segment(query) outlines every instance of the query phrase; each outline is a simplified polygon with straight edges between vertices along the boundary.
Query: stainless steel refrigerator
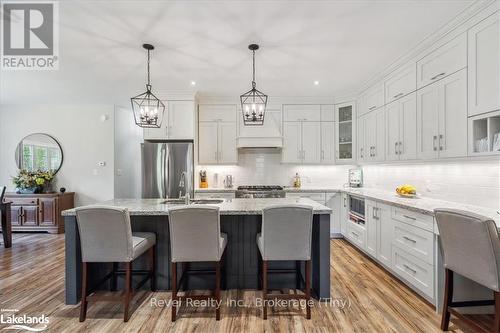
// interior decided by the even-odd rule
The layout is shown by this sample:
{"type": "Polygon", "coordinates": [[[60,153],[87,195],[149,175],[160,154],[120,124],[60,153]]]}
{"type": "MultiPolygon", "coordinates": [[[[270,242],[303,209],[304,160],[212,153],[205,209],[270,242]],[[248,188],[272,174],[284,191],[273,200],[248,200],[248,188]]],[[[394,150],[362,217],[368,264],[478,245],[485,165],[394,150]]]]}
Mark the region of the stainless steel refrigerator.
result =
{"type": "Polygon", "coordinates": [[[142,198],[176,198],[184,196],[187,191],[193,199],[194,191],[194,172],[193,141],[176,141],[174,142],[146,142],[141,145],[142,166],[141,170],[142,176],[142,198]]]}

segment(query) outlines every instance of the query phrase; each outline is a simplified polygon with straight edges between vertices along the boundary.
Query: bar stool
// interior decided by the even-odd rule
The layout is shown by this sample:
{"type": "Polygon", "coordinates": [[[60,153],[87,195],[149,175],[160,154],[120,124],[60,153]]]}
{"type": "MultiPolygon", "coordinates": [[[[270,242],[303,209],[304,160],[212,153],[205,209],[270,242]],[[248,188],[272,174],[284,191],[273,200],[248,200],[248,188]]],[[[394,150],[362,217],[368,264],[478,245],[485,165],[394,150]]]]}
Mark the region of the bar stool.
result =
{"type": "MultiPolygon", "coordinates": [[[[171,276],[172,290],[172,311],[171,320],[176,321],[177,309],[176,302],[188,298],[207,300],[215,299],[219,305],[220,299],[221,267],[221,262],[223,259],[227,242],[227,235],[220,232],[220,221],[219,208],[214,206],[200,205],[194,206],[184,206],[173,208],[169,210],[170,243],[171,245],[171,266],[172,272],[171,276]],[[178,293],[177,264],[182,263],[185,269],[188,262],[213,262],[215,265],[215,289],[213,295],[179,296],[178,293]]],[[[191,271],[184,269],[179,284],[182,284],[187,275],[191,271]]],[[[220,320],[220,307],[216,307],[216,320],[220,320]]]]}
{"type": "Polygon", "coordinates": [[[131,284],[133,275],[146,275],[140,282],[136,287],[137,289],[150,279],[151,291],[155,291],[155,254],[156,234],[149,232],[132,232],[131,227],[130,217],[127,209],[107,206],[87,206],[76,209],[77,222],[81,244],[82,262],[82,293],[80,309],[80,322],[85,322],[88,300],[122,301],[124,308],[124,323],[129,320],[129,306],[133,293],[131,284]],[[93,293],[88,291],[88,263],[97,263],[108,262],[113,263],[113,270],[100,281],[99,285],[112,278],[111,289],[116,290],[117,275],[125,274],[125,291],[123,296],[107,296],[87,295],[93,293]],[[132,271],[132,261],[148,251],[150,269],[146,271],[142,270],[132,271]],[[117,263],[125,263],[125,271],[117,271],[117,263]]]}
{"type": "Polygon", "coordinates": [[[500,241],[497,227],[494,221],[486,217],[465,211],[449,209],[437,209],[434,210],[440,236],[445,272],[445,282],[444,301],[441,325],[442,331],[447,331],[450,319],[450,314],[453,314],[482,331],[475,323],[454,309],[460,307],[495,305],[495,316],[493,332],[500,332],[500,241]],[[495,300],[453,302],[453,278],[454,272],[459,274],[493,290],[495,300]]]}
{"type": "MultiPolygon", "coordinates": [[[[306,318],[311,319],[311,310],[309,305],[311,281],[311,244],[313,212],[312,207],[301,205],[276,205],[264,209],[262,217],[262,232],[257,235],[256,240],[262,259],[262,279],[263,301],[263,319],[267,319],[267,304],[266,300],[278,298],[285,299],[306,299],[306,318]],[[293,261],[297,262],[297,270],[296,274],[300,274],[300,263],[305,260],[305,286],[304,295],[284,295],[268,294],[267,279],[268,281],[268,274],[273,272],[268,270],[268,261],[293,261]]],[[[299,289],[299,282],[295,288],[299,289]]]]}

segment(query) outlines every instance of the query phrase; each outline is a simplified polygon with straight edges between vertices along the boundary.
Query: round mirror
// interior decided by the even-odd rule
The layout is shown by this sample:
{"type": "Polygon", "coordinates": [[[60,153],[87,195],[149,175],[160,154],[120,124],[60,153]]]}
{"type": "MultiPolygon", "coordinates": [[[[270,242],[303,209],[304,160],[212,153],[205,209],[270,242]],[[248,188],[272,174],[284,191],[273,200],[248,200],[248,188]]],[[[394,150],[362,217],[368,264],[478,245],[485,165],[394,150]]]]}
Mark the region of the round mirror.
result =
{"type": "Polygon", "coordinates": [[[63,160],[63,154],[61,146],[52,136],[41,133],[35,133],[27,136],[20,141],[17,147],[15,155],[16,161],[18,168],[30,171],[35,171],[39,170],[44,171],[52,171],[56,174],[61,167],[63,160]]]}

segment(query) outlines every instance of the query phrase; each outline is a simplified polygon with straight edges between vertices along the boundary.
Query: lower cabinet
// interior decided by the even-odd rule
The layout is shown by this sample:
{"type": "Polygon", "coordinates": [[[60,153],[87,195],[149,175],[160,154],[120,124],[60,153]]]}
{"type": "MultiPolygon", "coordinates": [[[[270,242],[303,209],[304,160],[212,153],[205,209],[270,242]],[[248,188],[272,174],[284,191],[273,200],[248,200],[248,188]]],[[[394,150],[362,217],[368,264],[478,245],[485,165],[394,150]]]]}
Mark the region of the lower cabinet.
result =
{"type": "Polygon", "coordinates": [[[195,195],[195,199],[207,199],[214,198],[225,199],[227,200],[235,198],[235,192],[232,191],[222,192],[213,191],[215,192],[210,192],[206,191],[208,192],[195,192],[194,197],[195,195]]]}
{"type": "Polygon", "coordinates": [[[433,231],[434,220],[432,216],[422,214],[402,208],[385,204],[372,200],[365,199],[365,226],[354,223],[348,219],[349,195],[342,193],[340,210],[341,214],[340,222],[342,235],[352,244],[370,256],[389,271],[398,277],[411,288],[430,301],[434,303],[436,299],[435,294],[435,237],[433,231]]]}
{"type": "Polygon", "coordinates": [[[11,202],[11,222],[13,231],[45,231],[51,233],[60,233],[64,232],[64,221],[61,215],[61,211],[74,208],[74,193],[70,192],[62,194],[60,193],[40,194],[28,194],[30,195],[9,193],[5,195],[5,202],[11,202]]]}

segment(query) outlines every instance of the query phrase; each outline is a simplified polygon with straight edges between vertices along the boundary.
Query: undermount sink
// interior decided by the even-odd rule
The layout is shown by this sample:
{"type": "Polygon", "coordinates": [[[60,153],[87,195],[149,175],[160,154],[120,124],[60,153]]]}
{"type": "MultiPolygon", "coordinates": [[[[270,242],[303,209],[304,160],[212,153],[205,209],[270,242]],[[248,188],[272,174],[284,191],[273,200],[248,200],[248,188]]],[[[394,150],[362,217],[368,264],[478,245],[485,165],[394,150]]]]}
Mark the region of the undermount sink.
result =
{"type": "MultiPolygon", "coordinates": [[[[224,202],[224,200],[220,199],[192,199],[188,202],[191,204],[219,204],[224,202]]],[[[185,204],[185,200],[183,199],[178,198],[174,198],[172,199],[167,199],[161,203],[165,204],[185,204]]]]}

